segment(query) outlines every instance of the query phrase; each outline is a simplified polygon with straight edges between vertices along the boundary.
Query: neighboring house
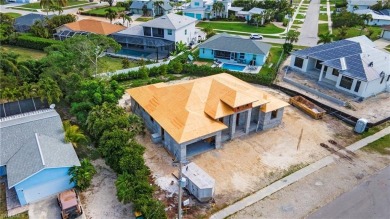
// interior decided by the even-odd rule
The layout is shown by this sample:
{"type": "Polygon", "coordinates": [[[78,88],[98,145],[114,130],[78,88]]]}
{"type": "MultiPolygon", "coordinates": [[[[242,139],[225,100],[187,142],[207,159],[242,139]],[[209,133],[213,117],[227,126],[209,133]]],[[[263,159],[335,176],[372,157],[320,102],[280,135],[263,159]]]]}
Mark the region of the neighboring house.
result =
{"type": "Polygon", "coordinates": [[[161,142],[166,149],[178,160],[185,160],[189,157],[220,147],[222,142],[250,133],[273,128],[279,125],[282,120],[284,109],[288,104],[251,85],[228,74],[225,73],[174,84],[161,83],[134,88],[127,90],[131,98],[131,106],[132,112],[142,117],[147,128],[151,131],[153,142],[161,142]]]}
{"type": "Polygon", "coordinates": [[[247,38],[243,38],[239,36],[235,36],[224,33],[215,35],[204,42],[199,46],[199,57],[206,59],[216,59],[220,60],[224,62],[233,62],[251,65],[262,66],[265,62],[268,56],[271,45],[257,40],[252,40],[247,38]]]}
{"type": "Polygon", "coordinates": [[[327,84],[339,90],[359,97],[366,98],[388,90],[390,85],[390,53],[375,48],[375,44],[365,36],[360,36],[317,46],[297,51],[292,52],[290,66],[294,69],[296,69],[318,78],[319,82],[327,84]]]}
{"type": "Polygon", "coordinates": [[[135,2],[134,0],[130,6],[129,10],[131,13],[154,17],[157,16],[165,15],[171,13],[173,8],[170,4],[169,0],[136,0],[135,2]],[[144,6],[146,6],[146,10],[144,13],[144,6]],[[159,4],[155,2],[162,2],[162,4],[159,4]]]}
{"type": "Polygon", "coordinates": [[[140,50],[154,53],[157,52],[161,54],[160,57],[164,54],[166,55],[175,49],[175,43],[182,42],[188,45],[188,44],[198,41],[198,35],[195,26],[196,19],[175,14],[168,14],[136,26],[134,26],[120,32],[112,34],[112,37],[125,48],[140,50]]]}
{"type": "Polygon", "coordinates": [[[54,38],[57,39],[61,40],[80,34],[84,35],[90,33],[92,33],[104,35],[109,35],[126,29],[127,27],[120,25],[112,24],[107,22],[95,20],[93,19],[83,19],[85,20],[81,20],[74,22],[65,24],[57,28],[56,29],[56,33],[54,34],[54,38]]]}
{"type": "MultiPolygon", "coordinates": [[[[243,8],[241,7],[232,7],[228,10],[232,12],[233,12],[236,17],[246,18],[245,19],[245,20],[249,21],[251,20],[253,15],[258,14],[263,15],[265,11],[265,9],[257,8],[256,7],[251,9],[252,10],[247,11],[243,11],[243,8]]],[[[262,23],[264,23],[264,19],[262,19],[262,23]]]]}
{"type": "Polygon", "coordinates": [[[215,18],[217,17],[228,18],[228,12],[231,7],[233,0],[192,0],[191,3],[188,8],[184,9],[183,12],[184,15],[190,17],[198,19],[196,20],[209,19],[215,18]],[[220,2],[224,5],[223,6],[222,10],[219,12],[213,11],[213,6],[215,2],[220,2]]]}
{"type": "Polygon", "coordinates": [[[382,30],[380,37],[387,40],[390,40],[390,25],[386,25],[388,26],[384,26],[383,25],[382,30]]]}
{"type": "MultiPolygon", "coordinates": [[[[381,26],[386,25],[390,25],[390,16],[388,15],[381,14],[380,12],[374,11],[370,9],[366,9],[362,10],[358,10],[354,11],[354,13],[359,14],[369,14],[371,15],[373,20],[368,22],[368,25],[376,25],[381,26]]],[[[364,22],[366,22],[365,20],[364,22]]]]}
{"type": "Polygon", "coordinates": [[[356,10],[370,9],[371,6],[375,4],[377,4],[378,0],[347,0],[348,5],[347,6],[347,11],[352,12],[354,12],[356,10]]]}
{"type": "Polygon", "coordinates": [[[16,32],[27,32],[30,30],[32,25],[37,21],[44,21],[46,17],[49,18],[53,17],[55,15],[47,15],[49,16],[39,14],[31,13],[19,17],[15,19],[14,26],[16,32]]]}
{"type": "Polygon", "coordinates": [[[21,206],[41,200],[46,197],[51,196],[74,187],[74,183],[70,183],[70,178],[68,171],[70,167],[80,165],[79,161],[72,144],[64,142],[64,133],[62,121],[58,113],[53,109],[43,107],[38,98],[15,102],[1,104],[0,115],[0,131],[1,135],[0,146],[0,176],[6,176],[7,188],[15,192],[21,206]]]}

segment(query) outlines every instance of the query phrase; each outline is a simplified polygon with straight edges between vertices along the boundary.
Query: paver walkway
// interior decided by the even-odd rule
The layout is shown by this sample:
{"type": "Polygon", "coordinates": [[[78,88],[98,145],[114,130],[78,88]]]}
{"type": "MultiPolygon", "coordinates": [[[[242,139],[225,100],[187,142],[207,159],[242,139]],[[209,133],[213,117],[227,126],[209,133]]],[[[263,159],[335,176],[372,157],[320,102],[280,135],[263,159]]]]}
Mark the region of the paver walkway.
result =
{"type": "Polygon", "coordinates": [[[309,5],[308,9],[306,13],[306,17],[303,25],[300,31],[301,32],[299,38],[298,43],[299,45],[308,46],[315,46],[317,45],[318,37],[317,38],[318,32],[318,26],[320,7],[320,0],[312,0],[309,5]]]}
{"type": "MultiPolygon", "coordinates": [[[[316,171],[336,161],[334,155],[329,155],[318,161],[280,180],[279,180],[272,184],[241,200],[217,212],[210,217],[212,219],[221,219],[229,216],[257,202],[274,193],[295,182],[316,171]]],[[[351,151],[355,151],[380,138],[386,135],[390,135],[390,127],[387,127],[379,132],[354,143],[347,147],[346,148],[351,151]]],[[[344,153],[341,150],[340,153],[344,153]]]]}
{"type": "Polygon", "coordinates": [[[328,28],[330,33],[332,33],[332,24],[331,17],[330,4],[329,0],[327,2],[327,8],[328,24],[328,28]]]}

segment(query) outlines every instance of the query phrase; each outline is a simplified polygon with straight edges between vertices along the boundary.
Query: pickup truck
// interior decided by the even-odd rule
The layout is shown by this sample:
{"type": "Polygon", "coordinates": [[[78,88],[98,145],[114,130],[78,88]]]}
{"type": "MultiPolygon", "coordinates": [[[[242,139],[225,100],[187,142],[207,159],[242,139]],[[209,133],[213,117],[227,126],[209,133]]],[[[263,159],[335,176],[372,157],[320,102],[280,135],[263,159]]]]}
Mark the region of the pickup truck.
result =
{"type": "Polygon", "coordinates": [[[76,218],[81,215],[82,215],[83,212],[80,203],[78,195],[74,189],[71,189],[58,194],[57,199],[59,205],[61,209],[61,215],[62,219],[72,219],[76,218]]]}

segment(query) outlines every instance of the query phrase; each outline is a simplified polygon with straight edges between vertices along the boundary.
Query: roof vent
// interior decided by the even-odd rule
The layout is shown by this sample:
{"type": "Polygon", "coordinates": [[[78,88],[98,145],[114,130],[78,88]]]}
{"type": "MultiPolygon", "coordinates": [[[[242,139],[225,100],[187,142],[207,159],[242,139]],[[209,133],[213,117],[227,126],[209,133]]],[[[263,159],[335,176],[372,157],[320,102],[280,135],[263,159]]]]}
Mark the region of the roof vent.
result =
{"type": "Polygon", "coordinates": [[[347,69],[347,65],[346,62],[345,57],[341,57],[343,58],[340,58],[341,70],[346,70],[347,69]]]}
{"type": "Polygon", "coordinates": [[[374,63],[372,62],[371,61],[368,65],[369,67],[373,67],[374,63]]]}

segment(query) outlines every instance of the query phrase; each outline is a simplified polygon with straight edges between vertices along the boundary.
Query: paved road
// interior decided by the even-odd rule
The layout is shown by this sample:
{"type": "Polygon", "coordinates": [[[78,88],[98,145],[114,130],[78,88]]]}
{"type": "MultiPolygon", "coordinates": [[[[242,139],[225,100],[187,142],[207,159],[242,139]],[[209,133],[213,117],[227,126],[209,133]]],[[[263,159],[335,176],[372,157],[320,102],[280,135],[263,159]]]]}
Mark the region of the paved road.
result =
{"type": "MultiPolygon", "coordinates": [[[[239,211],[244,209],[249,206],[254,204],[259,201],[284,188],[296,182],[330,164],[335,162],[334,155],[332,154],[321,159],[316,162],[309,165],[297,171],[292,174],[277,181],[264,188],[259,190],[253,194],[248,196],[221,210],[213,214],[209,219],[220,219],[225,218],[239,211]]],[[[355,151],[380,138],[386,135],[390,135],[390,126],[370,136],[356,142],[345,148],[351,151],[355,151]]]]}
{"type": "Polygon", "coordinates": [[[319,19],[318,19],[320,8],[320,0],[311,0],[307,11],[305,20],[300,30],[300,34],[299,39],[297,44],[305,46],[313,46],[317,45],[318,37],[317,38],[318,32],[318,23],[319,19]]]}
{"type": "Polygon", "coordinates": [[[372,176],[349,192],[343,194],[332,202],[320,209],[316,212],[308,217],[310,219],[335,218],[346,218],[363,219],[372,218],[377,219],[386,218],[390,218],[390,166],[380,171],[377,175],[372,176]]]}

